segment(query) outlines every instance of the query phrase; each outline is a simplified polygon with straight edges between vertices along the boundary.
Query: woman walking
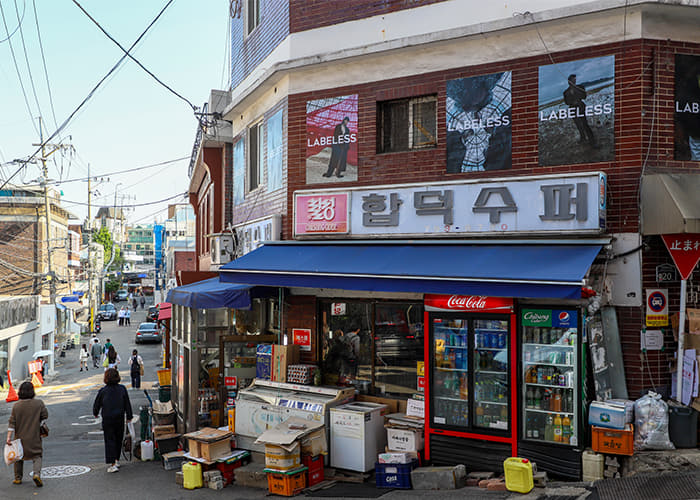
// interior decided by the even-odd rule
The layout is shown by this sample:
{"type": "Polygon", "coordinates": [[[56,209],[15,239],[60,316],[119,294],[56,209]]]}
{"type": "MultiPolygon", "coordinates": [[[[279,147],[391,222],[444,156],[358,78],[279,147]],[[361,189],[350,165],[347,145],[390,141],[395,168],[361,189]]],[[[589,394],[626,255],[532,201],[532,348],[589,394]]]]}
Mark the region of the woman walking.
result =
{"type": "Polygon", "coordinates": [[[98,391],[93,407],[93,414],[96,419],[101,411],[102,419],[102,425],[105,447],[105,461],[109,465],[107,472],[114,473],[119,471],[119,458],[124,435],[125,418],[130,421],[133,417],[131,405],[125,386],[120,384],[121,379],[118,371],[112,367],[105,371],[104,380],[105,386],[98,391]]]}
{"type": "Polygon", "coordinates": [[[44,486],[40,477],[42,465],[42,457],[43,453],[41,428],[48,417],[47,409],[42,400],[34,399],[35,391],[31,382],[24,382],[20,386],[18,392],[19,400],[14,404],[9,421],[7,436],[7,443],[11,444],[13,437],[21,440],[24,452],[23,459],[14,463],[14,477],[13,484],[21,484],[23,475],[23,461],[28,460],[33,460],[33,480],[37,487],[44,486]]]}
{"type": "Polygon", "coordinates": [[[115,349],[113,345],[110,345],[105,356],[106,356],[106,361],[107,363],[105,367],[105,371],[106,371],[112,368],[118,370],[118,365],[120,364],[121,360],[120,356],[117,354],[115,349]]]}
{"type": "Polygon", "coordinates": [[[140,382],[143,369],[143,361],[140,355],[138,355],[138,351],[134,348],[132,355],[128,361],[130,368],[131,381],[132,389],[140,389],[140,382]]]}
{"type": "Polygon", "coordinates": [[[87,349],[87,345],[83,344],[79,355],[80,365],[80,370],[82,373],[84,367],[85,371],[88,371],[88,361],[90,358],[90,354],[87,349]]]}

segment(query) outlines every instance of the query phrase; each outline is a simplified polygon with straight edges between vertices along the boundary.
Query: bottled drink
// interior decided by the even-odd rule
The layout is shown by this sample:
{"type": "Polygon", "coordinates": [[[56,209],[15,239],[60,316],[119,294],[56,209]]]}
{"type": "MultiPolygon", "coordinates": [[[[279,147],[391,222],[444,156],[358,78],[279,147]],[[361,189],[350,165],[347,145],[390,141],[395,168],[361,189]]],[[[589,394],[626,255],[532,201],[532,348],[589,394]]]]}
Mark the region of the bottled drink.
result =
{"type": "Polygon", "coordinates": [[[544,393],[542,400],[541,409],[546,410],[551,410],[551,391],[545,388],[544,393]]]}
{"type": "Polygon", "coordinates": [[[562,420],[560,415],[558,413],[554,419],[554,441],[557,442],[562,442],[563,438],[562,420]]]}
{"type": "Polygon", "coordinates": [[[570,442],[570,438],[572,430],[571,429],[571,422],[568,416],[565,416],[562,421],[563,431],[562,438],[563,436],[562,442],[569,444],[570,442]]]}
{"type": "Polygon", "coordinates": [[[557,412],[562,411],[561,408],[561,395],[559,389],[555,389],[552,401],[552,410],[557,412]]]}
{"type": "Polygon", "coordinates": [[[568,411],[573,413],[575,410],[573,396],[573,389],[567,391],[567,394],[568,393],[566,397],[567,399],[567,403],[568,411]]]}
{"type": "Polygon", "coordinates": [[[537,382],[535,383],[542,384],[544,383],[544,371],[543,367],[538,366],[535,368],[536,372],[536,376],[537,382]]]}
{"type": "Polygon", "coordinates": [[[533,407],[535,408],[539,408],[541,404],[541,391],[539,387],[535,389],[533,399],[533,407]]]}
{"type": "Polygon", "coordinates": [[[532,423],[532,418],[528,416],[526,420],[526,438],[533,438],[532,423]]]}
{"type": "Polygon", "coordinates": [[[550,441],[554,441],[554,428],[553,419],[552,415],[547,415],[546,419],[545,430],[545,440],[550,441]]]}
{"type": "Polygon", "coordinates": [[[466,374],[462,374],[460,380],[460,399],[464,400],[468,399],[468,384],[466,374]]]}
{"type": "Polygon", "coordinates": [[[540,429],[540,424],[539,422],[541,417],[538,415],[536,415],[533,420],[532,425],[533,423],[532,435],[533,439],[540,439],[540,434],[539,427],[540,429]]]}
{"type": "Polygon", "coordinates": [[[483,426],[484,422],[484,410],[482,406],[478,405],[476,409],[476,424],[480,426],[483,426]]]}

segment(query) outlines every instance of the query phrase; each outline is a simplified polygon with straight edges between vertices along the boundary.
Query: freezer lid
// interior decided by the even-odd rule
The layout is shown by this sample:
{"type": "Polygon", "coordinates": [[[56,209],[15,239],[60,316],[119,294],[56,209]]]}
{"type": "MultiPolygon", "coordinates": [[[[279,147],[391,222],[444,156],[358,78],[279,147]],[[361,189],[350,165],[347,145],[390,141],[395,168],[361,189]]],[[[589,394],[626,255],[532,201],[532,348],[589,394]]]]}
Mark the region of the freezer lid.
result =
{"type": "Polygon", "coordinates": [[[301,393],[307,394],[324,395],[332,399],[340,397],[342,398],[354,395],[355,388],[321,386],[315,386],[278,382],[267,380],[256,379],[254,382],[254,387],[264,387],[282,390],[295,391],[301,393]]]}
{"type": "Polygon", "coordinates": [[[371,413],[380,410],[387,410],[388,406],[383,404],[367,402],[354,402],[339,406],[330,410],[332,411],[336,410],[352,412],[371,413]]]}

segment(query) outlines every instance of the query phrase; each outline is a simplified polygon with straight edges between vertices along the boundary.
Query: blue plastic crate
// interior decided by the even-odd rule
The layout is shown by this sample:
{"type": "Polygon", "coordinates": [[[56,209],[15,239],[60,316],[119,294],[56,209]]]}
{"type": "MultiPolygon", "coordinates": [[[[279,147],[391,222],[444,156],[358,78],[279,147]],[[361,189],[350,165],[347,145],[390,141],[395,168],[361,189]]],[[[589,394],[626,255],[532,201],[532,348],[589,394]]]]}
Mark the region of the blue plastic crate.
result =
{"type": "Polygon", "coordinates": [[[406,464],[391,464],[375,463],[376,488],[411,489],[411,471],[418,466],[418,460],[414,460],[410,463],[406,464]]]}

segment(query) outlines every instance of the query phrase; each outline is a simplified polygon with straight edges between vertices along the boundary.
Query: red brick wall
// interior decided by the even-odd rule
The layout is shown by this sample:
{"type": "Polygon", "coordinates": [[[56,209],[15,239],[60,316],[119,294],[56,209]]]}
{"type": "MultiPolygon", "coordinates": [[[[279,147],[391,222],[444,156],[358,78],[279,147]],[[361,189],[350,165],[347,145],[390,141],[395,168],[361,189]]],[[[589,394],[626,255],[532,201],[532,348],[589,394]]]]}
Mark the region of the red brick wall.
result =
{"type": "Polygon", "coordinates": [[[285,307],[284,311],[285,331],[291,341],[292,329],[296,328],[311,329],[311,351],[301,351],[301,363],[317,364],[318,360],[317,357],[318,343],[316,311],[316,296],[290,296],[285,298],[285,307]]]}
{"type": "MultiPolygon", "coordinates": [[[[42,244],[35,241],[41,239],[41,233],[36,222],[0,222],[0,260],[8,263],[29,273],[42,272],[44,267],[39,263],[41,259],[41,253],[37,246],[42,244]]],[[[40,278],[36,278],[11,269],[4,265],[0,265],[0,295],[9,295],[34,294],[42,292],[39,284],[40,278]]]]}
{"type": "Polygon", "coordinates": [[[196,269],[195,260],[196,256],[194,251],[176,251],[174,254],[174,267],[173,272],[184,271],[195,271],[196,269]]]}
{"type": "Polygon", "coordinates": [[[441,2],[446,0],[289,0],[290,10],[290,29],[292,33],[370,17],[441,2]]]}

